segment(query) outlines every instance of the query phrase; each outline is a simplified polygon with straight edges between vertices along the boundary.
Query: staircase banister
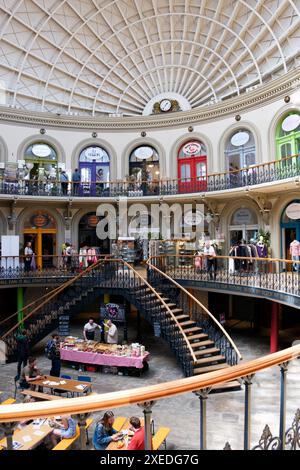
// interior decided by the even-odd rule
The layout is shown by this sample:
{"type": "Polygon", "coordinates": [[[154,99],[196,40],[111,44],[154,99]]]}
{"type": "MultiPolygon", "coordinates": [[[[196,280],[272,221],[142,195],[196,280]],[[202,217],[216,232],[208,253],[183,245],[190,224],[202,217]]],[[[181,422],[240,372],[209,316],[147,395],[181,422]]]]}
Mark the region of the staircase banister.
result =
{"type": "Polygon", "coordinates": [[[148,266],[155,270],[165,277],[167,279],[173,283],[178,288],[183,292],[188,295],[188,297],[198,304],[207,314],[213,321],[217,326],[218,328],[228,340],[235,351],[237,355],[240,360],[242,359],[242,356],[240,352],[234,342],[230,336],[223,327],[211,313],[204,305],[182,286],[169,276],[150,263],[151,258],[147,260],[147,262],[148,266]]]}
{"type": "Polygon", "coordinates": [[[52,291],[47,299],[36,307],[33,311],[16,324],[1,337],[0,340],[4,341],[6,337],[14,331],[18,329],[23,323],[23,322],[27,320],[31,317],[47,303],[58,294],[64,290],[86,274],[97,267],[104,262],[106,258],[98,260],[92,265],[62,285],[52,291]]]}
{"type": "Polygon", "coordinates": [[[146,279],[141,276],[132,266],[123,260],[118,260],[116,261],[121,261],[139,277],[156,296],[159,300],[164,306],[167,310],[170,315],[175,322],[183,337],[186,343],[192,357],[194,363],[196,363],[197,359],[184,331],[181,326],[180,324],[170,309],[165,302],[161,297],[146,279]]]}
{"type": "Polygon", "coordinates": [[[190,392],[207,388],[254,374],[261,371],[269,368],[292,360],[300,356],[300,344],[269,355],[265,356],[246,362],[242,362],[237,365],[225,369],[207,373],[200,375],[144,387],[101,394],[90,395],[78,398],[70,398],[46,402],[39,402],[23,404],[4,405],[0,407],[0,422],[11,422],[24,420],[41,418],[51,416],[69,414],[71,415],[117,408],[149,401],[163,399],[190,392]]]}

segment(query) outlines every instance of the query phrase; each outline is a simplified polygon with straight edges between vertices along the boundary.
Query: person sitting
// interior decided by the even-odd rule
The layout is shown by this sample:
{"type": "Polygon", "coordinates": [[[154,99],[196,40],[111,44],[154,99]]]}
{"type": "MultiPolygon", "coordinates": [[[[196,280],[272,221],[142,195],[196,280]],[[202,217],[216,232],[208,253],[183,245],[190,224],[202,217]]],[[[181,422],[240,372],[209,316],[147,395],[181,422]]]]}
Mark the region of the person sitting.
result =
{"type": "Polygon", "coordinates": [[[20,384],[21,388],[34,390],[35,388],[34,382],[37,380],[42,378],[42,375],[36,364],[36,358],[34,357],[29,357],[28,362],[28,366],[24,367],[22,371],[21,376],[20,384]]]}
{"type": "Polygon", "coordinates": [[[106,411],[103,416],[102,419],[97,422],[95,430],[93,437],[93,445],[96,450],[105,450],[108,445],[112,442],[118,441],[121,436],[121,433],[119,433],[113,428],[114,420],[114,413],[111,411],[106,411]]]}
{"type": "Polygon", "coordinates": [[[51,434],[51,440],[53,447],[55,447],[59,441],[65,438],[68,439],[73,438],[76,434],[76,423],[74,419],[69,416],[63,416],[60,424],[57,420],[53,420],[53,424],[55,427],[51,434]]]}
{"type": "Polygon", "coordinates": [[[129,430],[135,433],[128,445],[127,450],[145,450],[145,432],[144,428],[141,424],[140,419],[137,417],[131,417],[130,420],[130,425],[129,430]]]}

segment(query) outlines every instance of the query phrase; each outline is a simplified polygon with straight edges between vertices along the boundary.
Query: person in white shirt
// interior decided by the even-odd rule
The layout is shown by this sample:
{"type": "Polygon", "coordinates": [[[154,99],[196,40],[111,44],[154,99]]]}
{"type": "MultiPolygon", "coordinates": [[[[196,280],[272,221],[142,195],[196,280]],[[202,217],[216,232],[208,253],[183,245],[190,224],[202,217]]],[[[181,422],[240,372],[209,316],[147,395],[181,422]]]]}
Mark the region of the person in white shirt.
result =
{"type": "Polygon", "coordinates": [[[110,344],[118,344],[118,330],[116,326],[116,325],[113,324],[111,320],[108,320],[106,327],[107,331],[107,343],[110,344]]]}
{"type": "Polygon", "coordinates": [[[27,242],[24,252],[25,257],[24,261],[25,267],[25,272],[29,272],[31,268],[31,264],[33,253],[33,251],[31,247],[32,246],[31,242],[27,242]]]}
{"type": "Polygon", "coordinates": [[[209,240],[205,242],[205,245],[203,253],[205,256],[207,263],[207,272],[209,273],[211,281],[213,278],[215,281],[216,277],[216,255],[214,247],[212,246],[210,241],[209,240]],[[213,268],[214,276],[212,273],[212,267],[213,268]]]}
{"type": "Polygon", "coordinates": [[[91,317],[90,316],[88,323],[85,324],[83,331],[83,335],[85,340],[94,340],[95,336],[95,331],[98,327],[101,333],[101,326],[95,323],[93,318],[91,317]]]}

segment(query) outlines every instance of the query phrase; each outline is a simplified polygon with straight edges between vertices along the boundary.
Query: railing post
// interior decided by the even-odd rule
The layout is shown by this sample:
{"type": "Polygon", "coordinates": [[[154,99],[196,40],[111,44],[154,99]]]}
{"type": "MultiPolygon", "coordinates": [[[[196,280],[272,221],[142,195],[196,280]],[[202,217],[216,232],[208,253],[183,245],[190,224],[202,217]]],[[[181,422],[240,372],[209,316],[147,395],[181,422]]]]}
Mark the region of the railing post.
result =
{"type": "Polygon", "coordinates": [[[4,433],[6,440],[6,450],[13,450],[13,435],[14,431],[18,424],[17,422],[6,422],[8,423],[2,422],[4,423],[0,423],[0,428],[4,433]]]}
{"type": "Polygon", "coordinates": [[[207,418],[206,414],[207,408],[207,401],[208,395],[211,391],[211,387],[208,387],[201,390],[195,391],[195,395],[199,397],[200,403],[200,450],[206,450],[207,448],[207,444],[206,440],[207,434],[207,418]]]}
{"type": "Polygon", "coordinates": [[[245,401],[244,424],[244,450],[248,450],[250,449],[251,439],[251,393],[252,379],[254,376],[254,374],[251,374],[242,378],[243,381],[245,386],[245,401]]]}
{"type": "Polygon", "coordinates": [[[144,418],[145,440],[145,450],[152,450],[152,440],[151,427],[151,423],[152,407],[154,406],[155,402],[156,401],[149,401],[147,402],[139,403],[138,406],[143,409],[144,418]]]}
{"type": "Polygon", "coordinates": [[[281,378],[280,393],[280,424],[279,428],[280,448],[281,450],[285,450],[285,444],[286,422],[286,377],[289,363],[288,361],[279,365],[280,369],[281,378]]]}
{"type": "Polygon", "coordinates": [[[90,413],[83,413],[81,414],[75,415],[76,420],[77,419],[80,432],[80,439],[79,437],[80,443],[80,449],[82,450],[86,450],[87,445],[86,426],[86,419],[88,418],[89,414],[90,413]]]}

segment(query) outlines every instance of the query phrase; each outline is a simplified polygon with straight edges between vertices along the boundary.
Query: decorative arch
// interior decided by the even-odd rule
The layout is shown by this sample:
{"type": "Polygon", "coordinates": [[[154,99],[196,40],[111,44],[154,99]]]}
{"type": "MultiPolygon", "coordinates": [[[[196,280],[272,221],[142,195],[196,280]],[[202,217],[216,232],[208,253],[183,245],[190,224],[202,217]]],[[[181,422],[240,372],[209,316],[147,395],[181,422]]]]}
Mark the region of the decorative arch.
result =
{"type": "MultiPolygon", "coordinates": [[[[273,256],[280,258],[285,258],[286,254],[283,247],[285,234],[284,235],[283,227],[281,223],[283,213],[288,205],[300,199],[299,194],[299,190],[294,190],[286,193],[277,199],[272,208],[272,217],[271,219],[272,223],[271,227],[272,239],[272,248],[274,248],[274,252],[273,256]]],[[[296,230],[298,227],[298,236],[300,236],[300,222],[295,221],[295,227],[297,224],[296,230]]]]}
{"type": "Polygon", "coordinates": [[[268,134],[269,148],[270,150],[271,160],[276,160],[276,153],[277,155],[276,149],[277,145],[276,144],[276,130],[280,123],[284,118],[286,116],[290,113],[294,111],[295,112],[300,113],[300,107],[292,103],[289,103],[291,104],[281,106],[281,107],[275,114],[270,124],[268,134]]]}
{"type": "Polygon", "coordinates": [[[171,147],[169,163],[170,167],[170,175],[172,179],[177,179],[178,175],[177,168],[177,161],[178,153],[183,144],[191,140],[196,140],[202,142],[206,146],[207,154],[207,172],[210,173],[213,171],[213,148],[211,142],[207,136],[199,132],[190,132],[192,133],[187,133],[177,139],[171,147]]]}
{"type": "Polygon", "coordinates": [[[145,138],[138,138],[128,144],[125,148],[123,152],[121,161],[122,167],[122,175],[124,179],[129,173],[129,160],[130,156],[134,149],[140,146],[150,146],[154,148],[157,152],[159,156],[160,170],[160,179],[164,179],[166,175],[166,153],[163,147],[160,142],[152,138],[147,137],[145,138]]]}
{"type": "MultiPolygon", "coordinates": [[[[99,208],[92,206],[88,206],[87,208],[81,209],[77,211],[72,220],[71,230],[72,236],[72,242],[77,250],[78,247],[79,249],[79,234],[80,224],[83,218],[89,214],[91,213],[93,215],[97,215],[97,209],[99,208]]],[[[100,243],[96,246],[100,246],[100,252],[104,253],[104,248],[108,253],[110,250],[110,240],[107,241],[109,242],[104,245],[100,243]]],[[[114,221],[116,217],[116,213],[111,212],[111,216],[114,221]]],[[[104,202],[104,205],[108,207],[108,211],[109,213],[109,208],[111,208],[111,204],[106,205],[104,202]]],[[[95,229],[96,231],[96,226],[95,229]]]]}
{"type": "Polygon", "coordinates": [[[261,137],[258,129],[252,122],[246,121],[241,122],[235,123],[226,129],[221,136],[219,143],[219,158],[221,158],[221,161],[219,161],[220,169],[225,172],[229,170],[228,169],[226,163],[226,158],[225,153],[228,140],[234,133],[240,129],[247,130],[253,134],[255,145],[255,163],[257,164],[262,163],[261,141],[261,137]]]}
{"type": "Polygon", "coordinates": [[[4,139],[0,136],[0,162],[2,163],[6,163],[8,160],[8,148],[6,143],[4,139]]]}
{"type": "Polygon", "coordinates": [[[35,143],[43,143],[51,145],[55,149],[57,153],[58,159],[58,163],[66,163],[66,156],[65,151],[63,147],[60,142],[51,136],[47,135],[37,134],[30,136],[23,140],[19,146],[17,152],[17,160],[23,160],[26,149],[31,145],[35,143]]]}
{"type": "Polygon", "coordinates": [[[117,154],[114,148],[109,142],[104,139],[100,138],[88,138],[78,143],[74,149],[72,153],[71,162],[72,167],[72,171],[78,167],[79,161],[79,157],[82,151],[86,148],[90,146],[97,146],[101,147],[105,149],[109,155],[110,159],[110,180],[112,181],[117,178],[117,154]]]}

